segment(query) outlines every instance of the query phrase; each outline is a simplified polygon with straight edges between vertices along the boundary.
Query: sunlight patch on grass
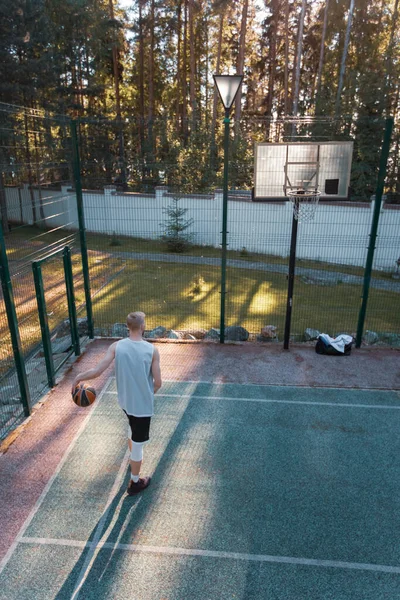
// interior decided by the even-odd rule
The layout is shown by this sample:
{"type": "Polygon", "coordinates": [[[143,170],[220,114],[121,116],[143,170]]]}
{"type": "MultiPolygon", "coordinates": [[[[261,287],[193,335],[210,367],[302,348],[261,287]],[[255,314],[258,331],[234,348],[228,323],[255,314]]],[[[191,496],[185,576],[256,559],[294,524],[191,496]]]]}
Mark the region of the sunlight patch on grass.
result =
{"type": "Polygon", "coordinates": [[[252,298],[249,307],[249,315],[255,315],[259,316],[263,314],[269,313],[273,313],[276,309],[279,303],[277,295],[271,289],[271,282],[263,282],[256,293],[252,298]]]}

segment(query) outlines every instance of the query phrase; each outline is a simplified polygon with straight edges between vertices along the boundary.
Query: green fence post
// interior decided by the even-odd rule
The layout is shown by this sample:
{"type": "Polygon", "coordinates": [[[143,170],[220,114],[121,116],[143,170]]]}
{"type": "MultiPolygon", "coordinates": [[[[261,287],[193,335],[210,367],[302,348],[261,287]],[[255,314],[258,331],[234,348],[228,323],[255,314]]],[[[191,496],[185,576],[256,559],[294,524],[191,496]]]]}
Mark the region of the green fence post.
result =
{"type": "Polygon", "coordinates": [[[55,376],[54,367],[51,344],[47,315],[41,267],[39,262],[33,262],[32,265],[38,309],[42,338],[48,382],[49,387],[51,388],[55,386],[55,376]]]}
{"type": "Polygon", "coordinates": [[[361,346],[363,332],[367,306],[369,291],[372,269],[380,212],[386,174],[387,163],[390,149],[391,136],[393,127],[394,119],[391,117],[386,119],[385,124],[385,131],[380,161],[377,185],[375,197],[375,204],[370,234],[370,238],[364,275],[362,298],[361,308],[359,314],[356,338],[356,349],[361,346]]]}
{"type": "Polygon", "coordinates": [[[75,184],[78,217],[80,238],[81,252],[83,272],[85,296],[88,325],[89,338],[94,339],[94,331],[92,305],[90,289],[90,282],[88,260],[85,223],[84,218],[83,200],[80,167],[80,160],[76,121],[71,120],[71,130],[73,157],[74,176],[75,184]]]}
{"type": "Polygon", "coordinates": [[[71,255],[70,247],[66,246],[63,252],[64,272],[66,285],[67,295],[68,309],[71,333],[71,337],[76,357],[80,355],[80,348],[76,309],[74,290],[73,279],[71,255]]]}
{"type": "Polygon", "coordinates": [[[32,412],[30,395],[23,356],[14,299],[8,261],[3,233],[0,226],[0,273],[1,283],[11,339],[14,359],[17,375],[21,398],[25,416],[29,416],[32,412]]]}
{"type": "Polygon", "coordinates": [[[226,273],[227,251],[227,221],[228,199],[228,178],[229,164],[228,160],[229,148],[229,128],[230,122],[229,113],[229,109],[225,109],[224,128],[224,168],[223,191],[223,207],[222,230],[222,246],[221,269],[221,294],[220,317],[220,343],[224,343],[225,339],[225,316],[226,294],[226,273]]]}

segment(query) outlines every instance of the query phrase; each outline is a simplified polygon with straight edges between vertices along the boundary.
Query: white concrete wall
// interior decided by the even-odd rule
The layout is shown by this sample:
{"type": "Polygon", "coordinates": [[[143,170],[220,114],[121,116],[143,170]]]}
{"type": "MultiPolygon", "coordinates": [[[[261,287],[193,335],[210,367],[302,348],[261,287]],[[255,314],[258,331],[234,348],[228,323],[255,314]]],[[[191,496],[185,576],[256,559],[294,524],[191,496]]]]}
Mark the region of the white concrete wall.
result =
{"type": "MultiPolygon", "coordinates": [[[[309,223],[299,223],[298,232],[297,257],[331,263],[364,266],[366,257],[374,205],[373,200],[370,204],[325,204],[321,202],[317,209],[315,219],[309,223]]],[[[91,232],[155,239],[159,238],[164,232],[163,224],[167,218],[163,209],[171,203],[172,196],[164,187],[157,188],[156,194],[117,193],[111,185],[102,192],[85,191],[83,195],[86,229],[91,232]]],[[[240,250],[244,247],[250,252],[256,252],[285,257],[289,254],[292,219],[292,208],[290,203],[253,203],[238,199],[229,201],[228,214],[228,249],[240,250]]],[[[193,234],[193,241],[198,244],[218,247],[221,242],[222,216],[222,192],[218,191],[213,195],[186,195],[181,197],[179,206],[186,209],[185,219],[193,218],[194,222],[189,232],[193,234]]],[[[400,254],[400,210],[384,207],[381,212],[374,267],[392,271],[400,254]]],[[[60,191],[42,190],[42,202],[46,226],[51,227],[64,226],[70,230],[78,227],[75,193],[64,185],[60,191]]],[[[30,190],[26,185],[23,189],[6,188],[6,193],[9,221],[20,222],[22,209],[23,223],[33,224],[30,190]]],[[[38,218],[40,217],[38,189],[34,193],[38,218]]]]}

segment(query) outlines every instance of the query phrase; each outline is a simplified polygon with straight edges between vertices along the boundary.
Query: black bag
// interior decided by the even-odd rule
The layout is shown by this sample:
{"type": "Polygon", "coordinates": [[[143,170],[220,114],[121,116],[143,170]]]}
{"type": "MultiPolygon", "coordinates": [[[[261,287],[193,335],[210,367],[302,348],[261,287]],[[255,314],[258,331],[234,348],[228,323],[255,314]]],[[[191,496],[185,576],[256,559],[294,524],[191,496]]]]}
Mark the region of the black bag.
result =
{"type": "Polygon", "coordinates": [[[349,355],[351,352],[352,342],[345,344],[344,353],[341,352],[321,338],[319,337],[316,343],[315,351],[319,354],[328,355],[334,355],[338,356],[349,355]]]}

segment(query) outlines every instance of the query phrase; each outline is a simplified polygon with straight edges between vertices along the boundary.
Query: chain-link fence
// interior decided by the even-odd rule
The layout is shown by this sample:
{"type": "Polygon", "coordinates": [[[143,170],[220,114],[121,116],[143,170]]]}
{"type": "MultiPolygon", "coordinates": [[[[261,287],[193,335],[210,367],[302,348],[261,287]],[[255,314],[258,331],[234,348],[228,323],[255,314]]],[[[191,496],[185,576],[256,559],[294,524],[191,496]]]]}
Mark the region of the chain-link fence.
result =
{"type": "MultiPolygon", "coordinates": [[[[377,215],[374,202],[386,123],[378,119],[245,119],[230,125],[228,179],[224,179],[223,125],[221,120],[201,131],[190,121],[184,126],[166,118],[149,124],[133,118],[114,122],[82,119],[75,124],[64,118],[16,108],[2,107],[2,185],[0,190],[2,221],[24,359],[32,399],[39,397],[48,380],[44,351],[32,262],[40,266],[52,359],[56,369],[75,348],[69,325],[70,308],[65,280],[64,247],[70,246],[77,317],[85,316],[85,304],[91,293],[95,335],[120,337],[126,334],[125,321],[128,311],[143,310],[147,315],[147,335],[220,340],[220,327],[237,327],[227,332],[227,338],[282,342],[287,321],[289,261],[293,231],[293,211],[287,195],[290,188],[319,189],[322,194],[313,222],[298,222],[294,289],[290,333],[290,340],[305,341],[316,330],[333,335],[344,332],[356,336],[365,284],[365,268],[370,245],[376,245],[369,286],[369,300],[363,327],[366,343],[399,343],[398,301],[400,290],[398,275],[400,212],[395,205],[398,182],[398,130],[392,139],[377,239],[371,242],[371,226],[377,215]],[[82,267],[82,242],[86,245],[91,292],[82,267]],[[222,245],[224,204],[227,209],[226,249],[222,245]],[[221,267],[221,257],[226,250],[226,272],[221,267]],[[225,295],[220,284],[225,276],[225,295]],[[228,195],[222,192],[228,183],[228,195]]],[[[24,413],[17,390],[12,347],[3,303],[1,307],[3,389],[1,410],[6,414],[2,434],[24,413]]],[[[81,334],[88,335],[84,319],[79,324],[81,334]]]]}
{"type": "MultiPolygon", "coordinates": [[[[306,185],[318,187],[322,193],[314,221],[298,225],[295,293],[291,329],[292,339],[303,341],[306,329],[314,329],[334,335],[341,332],[356,334],[373,211],[378,172],[385,127],[384,119],[315,118],[270,120],[244,118],[238,127],[232,123],[229,150],[229,187],[227,249],[226,325],[240,325],[248,330],[251,338],[262,337],[261,330],[268,325],[276,327],[278,339],[282,339],[286,314],[288,263],[291,237],[292,209],[287,200],[287,189],[308,178],[306,185]],[[268,152],[260,153],[266,144],[268,152]]],[[[215,130],[199,131],[189,121],[184,134],[168,119],[155,122],[150,126],[129,118],[123,123],[83,121],[80,126],[85,213],[89,247],[102,255],[102,263],[115,278],[93,299],[97,334],[106,335],[121,333],[126,313],[138,306],[148,314],[148,329],[160,326],[176,335],[192,335],[194,331],[220,327],[223,158],[223,132],[221,123],[216,124],[215,130]]],[[[399,330],[396,308],[398,282],[394,279],[398,214],[384,199],[373,273],[368,329],[394,334],[399,330]]],[[[392,190],[396,178],[391,160],[392,190]]]]}
{"type": "Polygon", "coordinates": [[[63,251],[66,246],[71,249],[77,311],[81,321],[80,331],[83,338],[87,335],[81,252],[76,196],[71,190],[73,179],[73,159],[70,120],[59,116],[51,116],[39,111],[0,104],[0,136],[1,178],[0,191],[3,237],[6,254],[2,253],[1,339],[2,343],[0,413],[0,437],[4,436],[23,416],[29,414],[30,408],[42,395],[45,388],[54,384],[54,375],[74,350],[68,311],[63,251]],[[11,337],[15,328],[17,338],[13,345],[11,337]],[[47,329],[49,348],[43,341],[47,329]],[[21,384],[25,379],[25,389],[21,390],[21,384]]]}

